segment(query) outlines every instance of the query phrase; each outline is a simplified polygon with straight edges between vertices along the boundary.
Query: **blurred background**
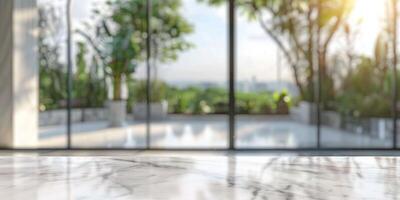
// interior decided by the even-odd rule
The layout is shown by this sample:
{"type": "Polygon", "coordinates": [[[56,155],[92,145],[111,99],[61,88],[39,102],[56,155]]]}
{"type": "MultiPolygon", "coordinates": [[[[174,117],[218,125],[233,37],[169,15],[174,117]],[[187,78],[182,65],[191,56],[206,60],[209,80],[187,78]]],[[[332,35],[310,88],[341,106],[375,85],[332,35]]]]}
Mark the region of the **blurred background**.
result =
{"type": "MultiPolygon", "coordinates": [[[[66,53],[67,23],[67,0],[38,0],[38,32],[39,94],[38,147],[49,148],[64,148],[67,144],[67,126],[71,127],[71,146],[77,148],[203,148],[212,149],[228,147],[229,129],[228,113],[229,107],[228,1],[222,0],[121,0],[92,0],[71,2],[72,71],[71,114],[71,124],[67,124],[67,84],[68,70],[66,53]],[[146,4],[151,3],[151,13],[147,13],[146,4]],[[147,28],[148,14],[151,24],[147,28]],[[147,72],[146,58],[150,64],[147,72]],[[147,122],[147,110],[151,114],[147,122]],[[151,38],[147,41],[150,30],[151,38]]],[[[393,125],[397,102],[396,91],[399,87],[397,63],[397,0],[295,0],[283,1],[235,0],[236,41],[235,112],[235,145],[237,149],[310,148],[393,148],[395,130],[393,125]]]]}

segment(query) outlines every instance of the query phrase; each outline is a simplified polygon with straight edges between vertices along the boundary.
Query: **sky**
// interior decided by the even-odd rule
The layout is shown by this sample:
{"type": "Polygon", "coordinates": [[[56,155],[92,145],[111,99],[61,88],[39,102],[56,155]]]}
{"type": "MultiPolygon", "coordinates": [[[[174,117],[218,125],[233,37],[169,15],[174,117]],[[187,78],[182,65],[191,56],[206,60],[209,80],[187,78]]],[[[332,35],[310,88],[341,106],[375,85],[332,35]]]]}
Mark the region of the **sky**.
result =
{"type": "MultiPolygon", "coordinates": [[[[180,54],[178,60],[173,63],[160,64],[159,71],[159,78],[168,82],[181,81],[226,82],[228,73],[227,68],[228,52],[227,48],[228,42],[227,10],[226,6],[216,7],[211,7],[193,0],[183,0],[183,6],[181,13],[190,23],[194,25],[195,32],[186,39],[195,44],[195,48],[180,54]]],[[[264,82],[281,80],[292,81],[291,71],[284,62],[278,62],[278,49],[274,42],[269,38],[257,22],[248,22],[244,17],[239,14],[237,22],[237,80],[242,81],[256,80],[264,82]],[[281,66],[280,70],[278,70],[278,66],[281,66]]],[[[367,55],[372,55],[375,38],[381,26],[384,13],[384,3],[380,0],[356,0],[355,8],[349,20],[351,24],[358,24],[361,18],[361,24],[358,25],[360,32],[355,42],[355,46],[356,51],[367,55]]],[[[75,0],[72,5],[72,10],[73,22],[76,29],[83,22],[90,22],[91,18],[91,11],[95,5],[105,0],[89,0],[79,1],[75,0]]],[[[62,3],[66,0],[39,0],[40,3],[62,3]]],[[[145,73],[145,69],[143,65],[136,73],[136,77],[143,77],[145,73]]],[[[339,48],[344,45],[343,41],[338,40],[333,43],[334,48],[339,48]]]]}

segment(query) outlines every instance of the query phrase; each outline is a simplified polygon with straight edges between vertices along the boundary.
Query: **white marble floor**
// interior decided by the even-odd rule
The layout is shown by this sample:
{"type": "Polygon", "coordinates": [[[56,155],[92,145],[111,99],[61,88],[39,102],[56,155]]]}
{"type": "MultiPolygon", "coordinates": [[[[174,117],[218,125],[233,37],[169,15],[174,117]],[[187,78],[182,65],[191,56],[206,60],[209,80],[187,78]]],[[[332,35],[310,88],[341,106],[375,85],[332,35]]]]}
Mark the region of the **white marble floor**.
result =
{"type": "Polygon", "coordinates": [[[391,156],[367,157],[369,156],[348,157],[277,155],[258,153],[240,154],[181,152],[170,152],[170,153],[138,151],[119,153],[102,152],[95,154],[86,152],[74,153],[52,153],[36,154],[0,153],[0,199],[125,199],[181,199],[185,200],[196,199],[228,199],[232,200],[253,199],[378,199],[400,199],[400,157],[391,156]]]}

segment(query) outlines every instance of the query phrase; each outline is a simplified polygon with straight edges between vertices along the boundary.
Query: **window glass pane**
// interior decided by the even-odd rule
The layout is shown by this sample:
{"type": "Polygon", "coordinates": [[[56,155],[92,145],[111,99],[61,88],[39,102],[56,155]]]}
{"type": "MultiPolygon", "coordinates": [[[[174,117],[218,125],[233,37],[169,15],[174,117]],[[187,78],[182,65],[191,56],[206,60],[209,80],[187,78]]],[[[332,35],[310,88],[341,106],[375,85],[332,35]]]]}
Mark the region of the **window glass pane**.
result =
{"type": "Polygon", "coordinates": [[[392,88],[393,78],[392,67],[391,32],[388,26],[390,21],[389,1],[363,0],[357,0],[345,16],[344,20],[337,32],[332,39],[332,45],[320,60],[322,94],[321,109],[322,107],[321,120],[322,125],[321,146],[326,147],[361,148],[390,148],[392,144],[392,110],[393,92],[392,88]]]}
{"type": "Polygon", "coordinates": [[[66,0],[60,0],[52,1],[50,0],[38,0],[38,40],[39,76],[39,123],[38,148],[65,148],[67,141],[66,133],[67,123],[67,112],[66,108],[67,90],[67,80],[66,51],[66,23],[65,10],[66,0]]]}
{"type": "MultiPolygon", "coordinates": [[[[92,0],[88,1],[74,1],[72,8],[73,38],[73,81],[72,104],[72,146],[76,148],[143,148],[146,144],[146,121],[138,121],[133,119],[133,86],[134,81],[144,80],[146,76],[144,59],[146,50],[145,44],[146,38],[146,0],[112,1],[108,4],[103,0],[92,0]]],[[[146,92],[140,91],[135,98],[140,98],[139,95],[145,96],[146,92]]]]}
{"type": "Polygon", "coordinates": [[[285,1],[277,1],[276,5],[270,4],[265,1],[254,7],[239,2],[236,6],[237,14],[237,51],[236,102],[236,148],[311,148],[317,146],[316,125],[315,82],[316,78],[315,67],[315,50],[312,45],[314,38],[308,31],[312,24],[308,24],[307,14],[299,11],[305,8],[307,12],[313,12],[311,6],[304,3],[304,7],[289,4],[285,1]]]}
{"type": "MultiPolygon", "coordinates": [[[[151,102],[151,148],[226,148],[228,135],[227,111],[228,105],[227,78],[227,16],[225,3],[219,6],[211,6],[206,3],[195,0],[170,0],[166,1],[153,1],[152,26],[153,36],[152,34],[151,102]]],[[[134,118],[143,116],[136,114],[134,109],[134,118]]],[[[137,103],[134,107],[142,105],[137,103]]]]}

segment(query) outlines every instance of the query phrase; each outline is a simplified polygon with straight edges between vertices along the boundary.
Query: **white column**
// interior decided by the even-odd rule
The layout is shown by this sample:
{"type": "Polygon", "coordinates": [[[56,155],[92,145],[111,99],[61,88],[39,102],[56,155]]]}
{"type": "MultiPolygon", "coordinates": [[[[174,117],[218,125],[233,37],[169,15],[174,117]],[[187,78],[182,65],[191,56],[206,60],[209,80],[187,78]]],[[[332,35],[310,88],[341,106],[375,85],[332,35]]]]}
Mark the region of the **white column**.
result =
{"type": "Polygon", "coordinates": [[[36,148],[38,139],[38,74],[37,41],[36,34],[38,25],[37,20],[38,14],[36,4],[36,0],[0,0],[0,147],[25,148],[36,148]]]}

